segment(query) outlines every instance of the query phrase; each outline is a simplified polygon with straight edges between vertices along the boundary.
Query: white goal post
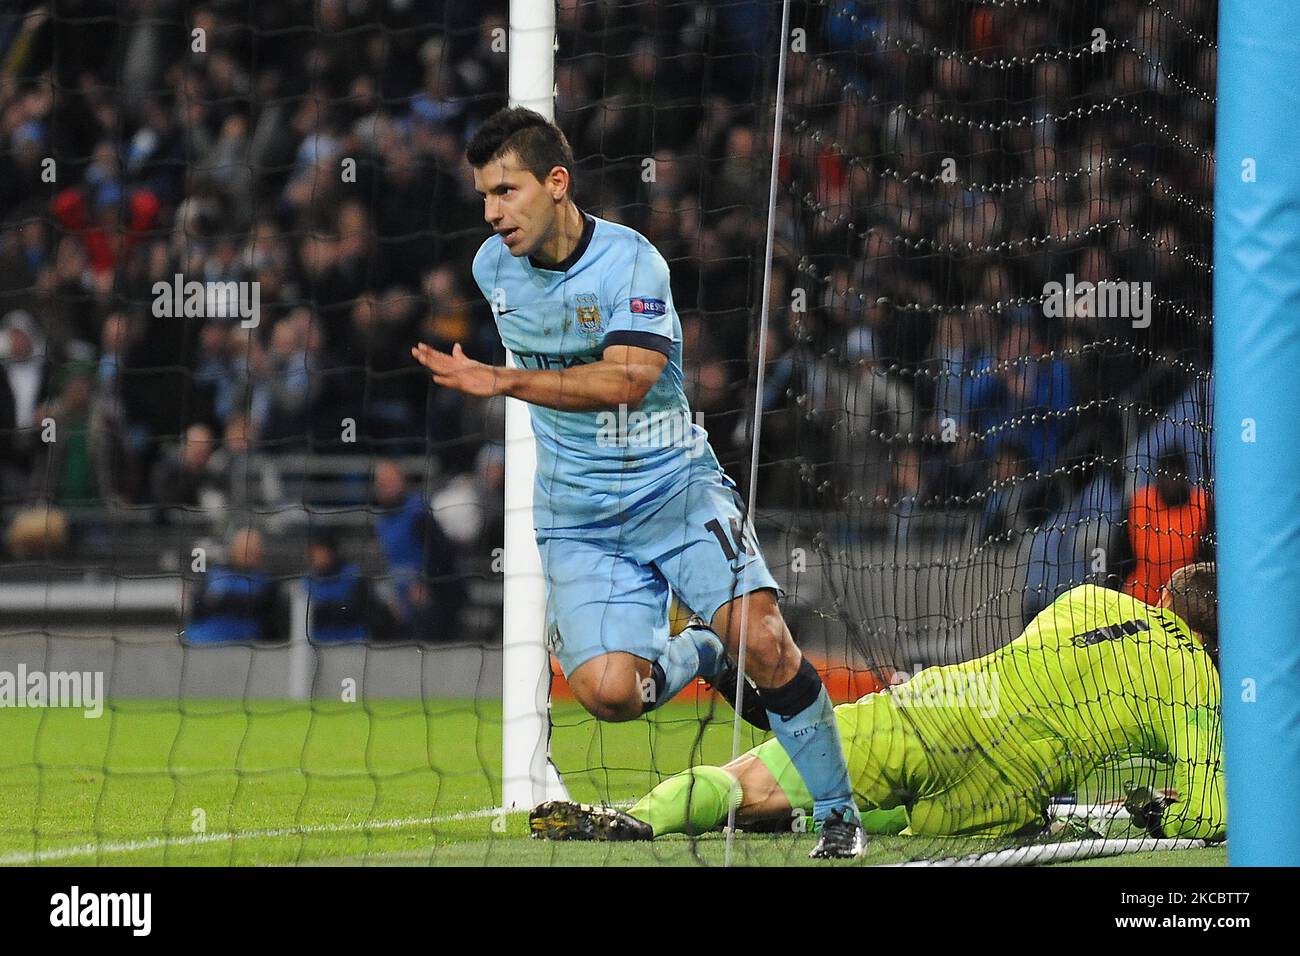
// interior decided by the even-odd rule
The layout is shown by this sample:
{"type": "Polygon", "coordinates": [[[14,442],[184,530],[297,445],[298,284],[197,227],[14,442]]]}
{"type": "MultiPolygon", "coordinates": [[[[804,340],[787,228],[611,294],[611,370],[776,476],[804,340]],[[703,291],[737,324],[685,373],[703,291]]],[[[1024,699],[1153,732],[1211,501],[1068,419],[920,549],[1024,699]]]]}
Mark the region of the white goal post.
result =
{"type": "MultiPolygon", "coordinates": [[[[507,398],[505,429],[505,496],[502,688],[502,808],[506,811],[526,810],[547,799],[567,799],[566,789],[549,758],[549,655],[545,645],[545,596],[540,555],[536,545],[532,509],[536,454],[529,415],[525,402],[507,398]]],[[[555,4],[536,0],[511,0],[509,11],[509,105],[524,106],[554,120],[554,64],[556,35],[555,4]]]]}

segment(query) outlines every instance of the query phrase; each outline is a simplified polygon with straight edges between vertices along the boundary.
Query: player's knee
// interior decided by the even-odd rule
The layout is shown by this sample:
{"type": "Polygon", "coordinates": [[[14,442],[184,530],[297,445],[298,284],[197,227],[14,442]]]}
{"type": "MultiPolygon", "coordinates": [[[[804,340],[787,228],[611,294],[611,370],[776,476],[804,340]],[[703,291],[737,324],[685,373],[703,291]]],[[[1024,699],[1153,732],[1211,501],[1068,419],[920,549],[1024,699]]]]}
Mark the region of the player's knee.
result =
{"type": "Polygon", "coordinates": [[[754,666],[775,677],[783,677],[788,680],[797,671],[801,658],[800,653],[782,627],[764,631],[764,640],[755,642],[752,646],[751,656],[754,666]]]}
{"type": "Polygon", "coordinates": [[[622,722],[635,719],[643,713],[644,704],[640,693],[623,693],[621,688],[602,685],[590,691],[582,701],[587,711],[599,720],[606,722],[622,722]]]}
{"type": "Polygon", "coordinates": [[[781,615],[775,608],[770,612],[751,618],[746,642],[747,672],[760,686],[776,686],[790,680],[797,671],[801,660],[801,654],[792,639],[781,615]]]}
{"type": "Polygon", "coordinates": [[[610,722],[620,722],[634,719],[640,716],[644,709],[644,696],[642,692],[642,683],[635,668],[622,667],[600,662],[593,662],[576,671],[569,683],[575,696],[588,712],[600,720],[610,722]]]}

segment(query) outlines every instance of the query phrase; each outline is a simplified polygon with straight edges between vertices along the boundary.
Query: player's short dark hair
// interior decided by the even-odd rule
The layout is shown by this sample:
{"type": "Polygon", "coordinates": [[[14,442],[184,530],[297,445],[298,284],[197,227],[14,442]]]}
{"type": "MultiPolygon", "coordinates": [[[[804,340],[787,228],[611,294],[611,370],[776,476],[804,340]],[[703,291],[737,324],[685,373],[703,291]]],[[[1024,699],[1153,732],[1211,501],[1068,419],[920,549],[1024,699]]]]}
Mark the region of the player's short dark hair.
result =
{"type": "Polygon", "coordinates": [[[557,126],[535,111],[520,106],[497,111],[478,128],[466,146],[466,159],[472,167],[479,168],[511,151],[517,155],[522,165],[532,173],[539,182],[544,181],[555,166],[562,166],[568,171],[572,180],[575,162],[572,149],[565,135],[557,126]]]}
{"type": "Polygon", "coordinates": [[[1165,587],[1170,595],[1170,608],[1203,638],[1207,650],[1217,657],[1218,641],[1217,600],[1217,565],[1212,562],[1201,562],[1184,566],[1174,573],[1165,587]]]}

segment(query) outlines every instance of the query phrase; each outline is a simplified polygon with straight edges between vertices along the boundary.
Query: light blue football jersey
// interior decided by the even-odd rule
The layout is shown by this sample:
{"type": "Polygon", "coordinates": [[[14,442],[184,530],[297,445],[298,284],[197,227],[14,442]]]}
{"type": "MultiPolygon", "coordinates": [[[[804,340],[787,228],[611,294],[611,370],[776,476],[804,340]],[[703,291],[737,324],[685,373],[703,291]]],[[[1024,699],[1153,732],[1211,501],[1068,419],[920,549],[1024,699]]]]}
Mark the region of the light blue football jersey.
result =
{"type": "Polygon", "coordinates": [[[627,514],[669,495],[696,467],[719,469],[703,428],[692,420],[683,387],[681,322],[672,301],[668,264],[649,241],[633,229],[584,213],[584,232],[570,257],[550,269],[526,257],[514,257],[495,233],[483,243],[473,262],[473,276],[493,310],[503,345],[512,352],[519,368],[558,369],[599,361],[606,345],[631,345],[666,354],[668,363],[638,409],[602,412],[567,412],[529,404],[538,455],[533,518],[538,531],[611,526],[627,514]]]}

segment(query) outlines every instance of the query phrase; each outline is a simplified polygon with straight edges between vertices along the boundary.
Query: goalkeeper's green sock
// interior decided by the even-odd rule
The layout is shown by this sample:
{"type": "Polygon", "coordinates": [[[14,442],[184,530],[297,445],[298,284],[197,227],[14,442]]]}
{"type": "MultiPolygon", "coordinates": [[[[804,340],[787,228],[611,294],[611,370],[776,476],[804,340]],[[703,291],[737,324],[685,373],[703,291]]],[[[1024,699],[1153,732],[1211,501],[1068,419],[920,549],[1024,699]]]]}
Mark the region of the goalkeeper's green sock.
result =
{"type": "Polygon", "coordinates": [[[698,766],[665,780],[630,809],[629,814],[653,827],[655,837],[675,833],[696,835],[711,831],[726,821],[731,804],[741,805],[743,795],[740,783],[722,768],[711,766],[698,766]]]}
{"type": "Polygon", "coordinates": [[[861,811],[861,822],[864,829],[868,834],[887,835],[898,835],[909,826],[909,817],[905,807],[901,806],[891,809],[883,809],[877,808],[861,811]]]}

